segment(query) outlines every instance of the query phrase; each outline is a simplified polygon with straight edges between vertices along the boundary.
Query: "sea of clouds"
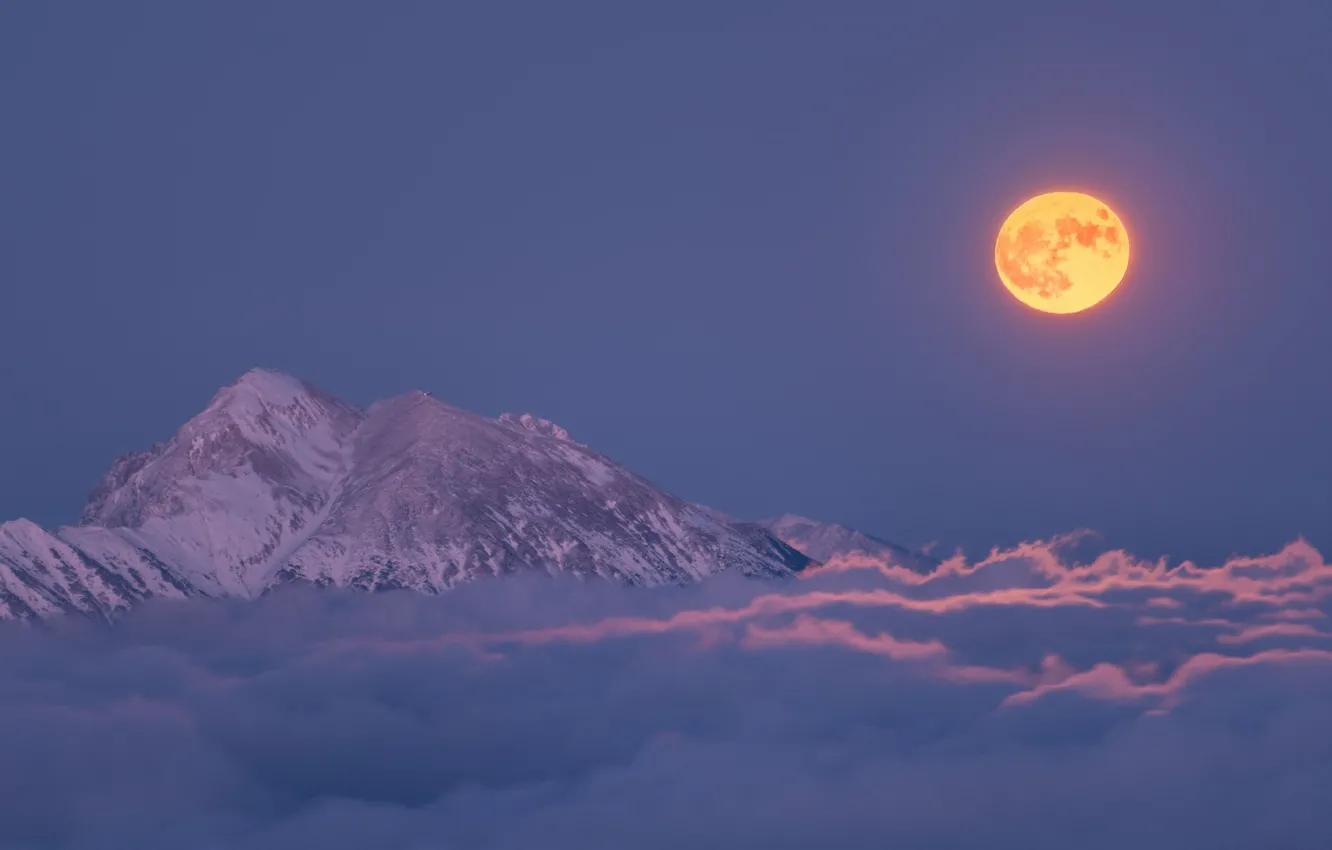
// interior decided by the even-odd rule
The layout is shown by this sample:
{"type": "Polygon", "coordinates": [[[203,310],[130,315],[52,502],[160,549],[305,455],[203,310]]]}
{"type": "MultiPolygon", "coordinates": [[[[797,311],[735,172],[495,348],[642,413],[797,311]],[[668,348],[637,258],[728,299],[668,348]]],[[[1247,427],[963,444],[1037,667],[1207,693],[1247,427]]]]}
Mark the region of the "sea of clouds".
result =
{"type": "Polygon", "coordinates": [[[1087,554],[1087,541],[1077,535],[1002,551],[973,564],[955,557],[927,578],[864,558],[842,558],[797,580],[773,583],[724,576],[694,587],[646,590],[573,580],[522,578],[479,582],[440,597],[291,589],[252,603],[180,602],[145,605],[112,625],[69,619],[0,628],[0,848],[489,848],[507,850],[876,848],[1328,850],[1332,838],[1332,567],[1307,543],[1210,568],[1139,561],[1122,552],[1087,554]]]}

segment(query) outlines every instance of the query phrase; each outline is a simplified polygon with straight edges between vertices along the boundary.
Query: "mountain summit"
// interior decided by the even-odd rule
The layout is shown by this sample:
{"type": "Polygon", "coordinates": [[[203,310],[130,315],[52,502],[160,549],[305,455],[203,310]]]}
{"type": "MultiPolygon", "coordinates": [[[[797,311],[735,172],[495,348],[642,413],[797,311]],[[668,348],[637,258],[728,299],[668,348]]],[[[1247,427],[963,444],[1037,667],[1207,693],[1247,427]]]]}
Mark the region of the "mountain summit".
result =
{"type": "Polygon", "coordinates": [[[689,582],[726,569],[761,578],[788,576],[811,561],[758,525],[738,523],[671,495],[574,440],[558,425],[528,414],[488,418],[449,406],[425,392],[414,392],[360,410],[290,376],[254,369],[220,392],[167,442],[117,459],[93,492],[78,524],[48,532],[23,519],[0,525],[0,618],[26,618],[65,611],[109,615],[143,598],[192,596],[252,598],[288,581],[370,590],[404,588],[433,593],[475,578],[529,570],[592,576],[642,585],[689,582]]]}

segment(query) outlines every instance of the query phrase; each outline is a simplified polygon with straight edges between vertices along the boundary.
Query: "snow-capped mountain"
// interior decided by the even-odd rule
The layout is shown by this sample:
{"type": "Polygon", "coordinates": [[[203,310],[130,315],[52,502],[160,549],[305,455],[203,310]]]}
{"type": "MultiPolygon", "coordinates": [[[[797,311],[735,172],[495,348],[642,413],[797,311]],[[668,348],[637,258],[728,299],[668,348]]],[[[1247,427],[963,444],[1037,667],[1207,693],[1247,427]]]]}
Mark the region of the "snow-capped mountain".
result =
{"type": "Polygon", "coordinates": [[[938,561],[925,554],[842,525],[820,522],[790,513],[762,520],[760,524],[785,543],[815,561],[823,562],[837,555],[862,554],[892,564],[920,572],[928,572],[938,565],[938,561]]]}
{"type": "Polygon", "coordinates": [[[68,611],[109,615],[144,598],[181,596],[254,597],[286,581],[369,589],[407,588],[434,593],[475,577],[534,569],[600,577],[644,585],[692,581],[727,568],[763,578],[789,575],[811,561],[760,526],[730,521],[708,509],[680,500],[577,442],[556,424],[527,414],[490,419],[454,408],[419,391],[360,410],[286,375],[255,369],[221,392],[167,442],[117,460],[93,492],[78,525],[48,532],[23,519],[0,525],[0,618],[24,618],[68,611]]]}

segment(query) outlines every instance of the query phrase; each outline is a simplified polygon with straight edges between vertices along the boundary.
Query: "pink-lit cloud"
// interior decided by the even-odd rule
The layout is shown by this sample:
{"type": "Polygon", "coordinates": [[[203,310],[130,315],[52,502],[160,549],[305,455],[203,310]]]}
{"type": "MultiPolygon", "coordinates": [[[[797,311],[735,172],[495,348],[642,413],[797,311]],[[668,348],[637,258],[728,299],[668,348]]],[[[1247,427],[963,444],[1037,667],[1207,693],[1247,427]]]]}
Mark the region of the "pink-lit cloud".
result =
{"type": "Polygon", "coordinates": [[[1282,622],[1277,623],[1248,626],[1233,634],[1222,634],[1217,637],[1218,642],[1225,644],[1240,644],[1254,641],[1270,637],[1306,637],[1332,639],[1332,635],[1326,634],[1305,623],[1282,622]]]}
{"type": "Polygon", "coordinates": [[[858,554],[835,560],[788,586],[755,586],[762,591],[742,604],[687,607],[658,616],[619,615],[535,628],[453,632],[379,644],[383,651],[417,651],[449,644],[465,646],[483,658],[498,659],[521,648],[560,644],[581,645],[676,634],[694,634],[698,653],[733,645],[753,651],[782,647],[815,646],[883,657],[888,662],[909,664],[921,676],[960,683],[1009,683],[1017,689],[1004,701],[1009,706],[1031,703],[1054,691],[1075,691],[1089,698],[1120,702],[1157,698],[1163,707],[1173,706],[1190,683],[1214,669],[1324,658],[1326,634],[1302,621],[1324,616],[1319,608],[1332,588],[1332,572],[1318,551],[1300,540],[1272,556],[1233,559],[1215,568],[1136,559],[1124,552],[1107,552],[1084,564],[1067,562],[1064,553],[1083,536],[1072,535],[1047,542],[1026,543],[970,563],[958,556],[945,562],[926,576],[858,554]],[[952,640],[968,644],[969,611],[1006,611],[1020,623],[1025,612],[1069,610],[1088,624],[1119,614],[1125,647],[1146,643],[1162,656],[1093,661],[1076,670],[1060,654],[1081,655],[1074,633],[1052,636],[1041,661],[999,665],[971,662],[952,640]],[[855,612],[890,622],[904,614],[939,619],[938,635],[905,639],[888,628],[868,631],[835,612],[855,612]],[[1201,648],[1170,653],[1169,639],[1150,630],[1168,626],[1197,630],[1236,654],[1220,654],[1201,648]],[[1311,645],[1245,655],[1242,648],[1256,641],[1275,637],[1311,645]],[[840,588],[829,585],[857,575],[874,577],[870,586],[840,588]],[[1155,673],[1167,659],[1175,671],[1163,680],[1155,673]],[[1204,602],[1210,615],[1190,611],[1204,602]]]}
{"type": "Polygon", "coordinates": [[[1289,664],[1305,662],[1329,668],[1325,674],[1332,673],[1332,651],[1312,649],[1294,650],[1269,650],[1248,656],[1231,656],[1212,653],[1203,653],[1190,657],[1162,682],[1136,682],[1123,666],[1107,663],[1100,663],[1087,670],[1074,673],[1060,680],[1044,682],[1030,689],[1012,694],[1005,698],[1004,705],[1018,705],[1032,702],[1050,693],[1058,691],[1075,691],[1089,697],[1116,702],[1132,702],[1154,697],[1161,698],[1163,708],[1173,707],[1177,703],[1186,687],[1196,681],[1221,669],[1267,664],[1289,664]]]}

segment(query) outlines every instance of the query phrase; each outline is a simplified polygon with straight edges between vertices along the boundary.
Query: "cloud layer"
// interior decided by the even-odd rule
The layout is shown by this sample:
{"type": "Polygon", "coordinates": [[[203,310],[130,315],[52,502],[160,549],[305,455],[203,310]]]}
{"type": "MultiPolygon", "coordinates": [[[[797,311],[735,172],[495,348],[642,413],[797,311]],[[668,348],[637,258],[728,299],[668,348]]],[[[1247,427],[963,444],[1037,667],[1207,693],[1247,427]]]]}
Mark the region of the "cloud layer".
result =
{"type": "Polygon", "coordinates": [[[1119,551],[1078,559],[1087,541],[1072,536],[994,554],[976,564],[954,558],[927,578],[871,559],[843,558],[797,581],[775,584],[724,578],[699,586],[648,591],[572,581],[521,579],[477,583],[438,598],[290,590],[254,603],[167,602],[143,607],[112,627],[72,620],[0,629],[0,847],[85,848],[646,848],[1140,848],[1325,848],[1332,824],[1332,568],[1307,543],[1210,568],[1139,561],[1119,551]]]}

